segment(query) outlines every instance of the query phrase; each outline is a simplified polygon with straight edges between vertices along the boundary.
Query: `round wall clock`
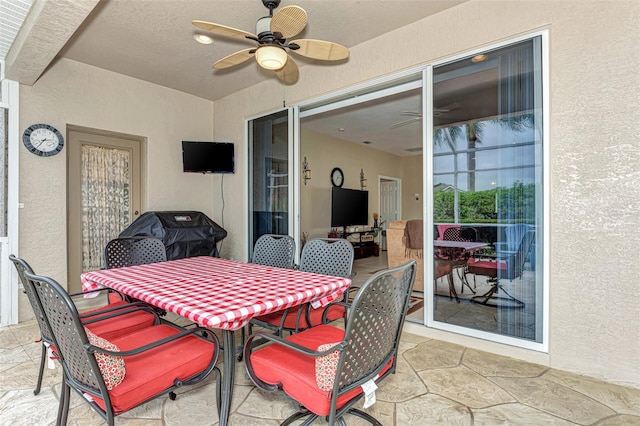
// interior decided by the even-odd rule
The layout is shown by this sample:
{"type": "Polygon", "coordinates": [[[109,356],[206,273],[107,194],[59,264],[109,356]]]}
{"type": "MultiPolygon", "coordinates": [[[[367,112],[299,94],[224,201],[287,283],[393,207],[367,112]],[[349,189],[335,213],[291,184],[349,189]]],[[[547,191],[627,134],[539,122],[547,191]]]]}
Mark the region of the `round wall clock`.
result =
{"type": "Polygon", "coordinates": [[[331,172],[331,181],[334,186],[338,187],[342,187],[342,186],[344,182],[344,175],[341,169],[336,167],[331,172]]]}
{"type": "Polygon", "coordinates": [[[64,145],[64,139],[62,135],[55,127],[45,124],[35,124],[30,126],[24,131],[23,138],[23,144],[29,151],[39,156],[48,157],[58,154],[62,149],[64,145]]]}

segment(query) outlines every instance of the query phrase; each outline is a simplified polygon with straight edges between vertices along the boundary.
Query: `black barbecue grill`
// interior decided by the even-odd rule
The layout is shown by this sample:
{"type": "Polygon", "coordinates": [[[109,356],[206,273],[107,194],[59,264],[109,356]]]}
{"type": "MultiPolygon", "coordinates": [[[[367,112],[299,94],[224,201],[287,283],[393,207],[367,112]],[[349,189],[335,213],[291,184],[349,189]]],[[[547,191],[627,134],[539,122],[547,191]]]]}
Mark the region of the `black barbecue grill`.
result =
{"type": "Polygon", "coordinates": [[[152,236],[161,240],[165,247],[168,260],[205,255],[219,258],[217,243],[227,236],[226,231],[202,212],[194,211],[151,211],[143,214],[128,226],[119,236],[123,237],[136,236],[152,236]]]}

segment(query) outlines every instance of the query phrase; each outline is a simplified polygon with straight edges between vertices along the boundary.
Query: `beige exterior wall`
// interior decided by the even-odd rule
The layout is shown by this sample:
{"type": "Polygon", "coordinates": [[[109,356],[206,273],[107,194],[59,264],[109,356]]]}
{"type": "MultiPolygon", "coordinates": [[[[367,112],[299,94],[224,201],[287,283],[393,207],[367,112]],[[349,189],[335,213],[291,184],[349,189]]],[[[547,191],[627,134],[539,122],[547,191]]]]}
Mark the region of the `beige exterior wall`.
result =
{"type": "MultiPolygon", "coordinates": [[[[294,86],[283,86],[271,79],[216,102],[214,136],[240,141],[244,138],[243,119],[278,109],[285,102],[289,105],[398,71],[543,29],[548,29],[550,38],[550,109],[545,116],[549,121],[550,176],[549,311],[550,334],[548,355],[419,328],[420,332],[480,348],[619,383],[640,387],[640,313],[636,295],[636,267],[638,256],[640,194],[638,189],[640,114],[639,99],[640,67],[640,2],[633,1],[471,1],[353,48],[348,63],[330,68],[310,65],[301,68],[300,81],[294,86]]],[[[231,225],[234,255],[241,256],[246,250],[246,236],[239,217],[231,225]]],[[[227,203],[231,211],[240,211],[247,205],[239,193],[227,203]]],[[[244,177],[247,171],[242,166],[234,177],[244,177]]],[[[318,169],[310,158],[312,170],[318,169]]]]}
{"type": "MultiPolygon", "coordinates": [[[[46,123],[55,126],[66,137],[66,127],[72,125],[146,137],[147,169],[143,177],[147,190],[142,210],[200,210],[219,223],[218,207],[213,198],[213,187],[218,185],[217,176],[182,173],[181,140],[212,140],[213,103],[187,94],[72,61],[62,60],[54,65],[32,87],[20,85],[20,130],[34,123],[46,123]]],[[[19,201],[25,205],[19,212],[19,254],[29,262],[36,272],[45,273],[65,285],[67,278],[66,255],[67,251],[66,236],[66,149],[54,157],[40,158],[19,147],[20,172],[19,201]]],[[[19,319],[24,320],[34,316],[25,297],[20,293],[19,319]]]]}

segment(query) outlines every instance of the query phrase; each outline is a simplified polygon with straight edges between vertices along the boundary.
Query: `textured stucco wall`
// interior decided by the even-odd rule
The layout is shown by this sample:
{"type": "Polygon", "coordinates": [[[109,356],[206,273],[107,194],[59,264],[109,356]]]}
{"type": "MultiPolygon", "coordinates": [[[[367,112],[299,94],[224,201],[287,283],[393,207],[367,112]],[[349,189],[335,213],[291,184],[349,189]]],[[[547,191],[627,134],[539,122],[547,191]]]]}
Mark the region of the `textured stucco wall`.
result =
{"type": "MultiPolygon", "coordinates": [[[[640,388],[640,317],[635,270],[638,260],[637,246],[640,239],[638,174],[640,170],[638,135],[640,131],[640,48],[640,1],[625,1],[471,1],[353,48],[348,63],[333,67],[303,66],[298,84],[286,87],[269,80],[216,102],[213,134],[239,141],[245,138],[242,119],[275,110],[285,101],[288,105],[391,73],[542,29],[548,29],[550,38],[550,110],[544,115],[549,121],[550,176],[549,271],[550,306],[549,355],[535,359],[554,367],[640,388]]],[[[234,232],[232,251],[238,255],[246,251],[246,239],[240,218],[235,218],[231,226],[234,232]]],[[[522,350],[481,342],[476,346],[521,358],[534,358],[522,350]]],[[[239,195],[227,201],[232,210],[244,208],[243,196],[239,195]]],[[[240,169],[234,180],[244,179],[246,169],[240,169]]]]}
{"type": "MultiPolygon", "coordinates": [[[[212,102],[173,90],[68,60],[62,60],[49,69],[34,86],[20,86],[20,130],[34,123],[46,123],[54,126],[66,136],[67,124],[140,136],[147,138],[147,162],[145,210],[167,210],[172,209],[201,210],[218,222],[214,211],[213,188],[216,178],[210,175],[190,174],[182,173],[181,140],[211,140],[213,107],[212,102]]],[[[20,255],[29,262],[36,272],[51,276],[65,286],[67,277],[66,258],[67,253],[66,234],[66,149],[52,158],[41,158],[29,153],[22,145],[19,150],[20,171],[19,200],[26,206],[19,211],[20,255]]],[[[20,293],[19,320],[32,317],[32,311],[20,293]]]]}

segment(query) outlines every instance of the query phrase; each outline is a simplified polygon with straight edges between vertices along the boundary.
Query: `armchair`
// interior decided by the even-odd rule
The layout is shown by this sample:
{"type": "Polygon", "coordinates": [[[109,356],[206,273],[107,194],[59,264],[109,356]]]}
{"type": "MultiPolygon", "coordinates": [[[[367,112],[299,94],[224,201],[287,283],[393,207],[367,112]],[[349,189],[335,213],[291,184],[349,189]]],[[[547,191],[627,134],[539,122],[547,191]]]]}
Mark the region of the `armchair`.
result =
{"type": "MultiPolygon", "coordinates": [[[[299,270],[318,274],[342,277],[349,277],[352,271],[354,252],[353,245],[344,239],[332,238],[315,238],[308,241],[303,248],[300,263],[299,270]]],[[[250,325],[257,325],[274,329],[277,335],[281,335],[284,330],[296,332],[320,324],[322,320],[323,310],[312,308],[309,303],[301,306],[294,310],[288,309],[257,317],[250,321],[250,325]]],[[[344,317],[344,310],[335,306],[328,314],[328,319],[332,321],[344,317]]]]}
{"type": "Polygon", "coordinates": [[[349,412],[375,425],[381,425],[372,416],[352,406],[364,395],[362,386],[366,384],[373,387],[395,371],[399,341],[408,307],[417,265],[415,261],[409,261],[405,265],[379,272],[373,276],[359,289],[350,306],[343,302],[348,312],[345,329],[326,324],[320,325],[292,335],[285,339],[265,333],[256,333],[248,338],[244,350],[247,373],[257,387],[270,391],[282,390],[300,405],[300,410],[281,424],[289,424],[295,420],[310,416],[303,424],[309,424],[320,416],[326,417],[329,425],[344,424],[343,415],[349,412]],[[252,340],[256,338],[265,338],[273,343],[252,351],[252,340]]]}
{"type": "MultiPolygon", "coordinates": [[[[63,367],[63,377],[58,414],[56,425],[67,425],[71,388],[98,413],[106,420],[109,425],[113,425],[116,416],[159,396],[170,392],[181,386],[200,382],[215,370],[217,375],[218,340],[210,330],[198,327],[186,330],[172,324],[166,323],[151,326],[108,341],[95,335],[85,327],[73,302],[63,288],[53,279],[25,272],[25,276],[35,289],[38,305],[51,335],[56,354],[63,367]]],[[[216,395],[220,395],[220,384],[216,395]]]]}
{"type": "Polygon", "coordinates": [[[523,268],[527,257],[530,251],[535,238],[535,231],[531,230],[524,233],[516,251],[511,253],[502,253],[498,252],[495,260],[469,259],[467,266],[468,273],[489,277],[487,281],[492,283],[491,290],[480,296],[474,296],[471,301],[489,306],[507,308],[520,308],[524,307],[524,302],[514,297],[504,289],[499,281],[504,279],[511,280],[522,276],[523,268]],[[501,289],[507,297],[497,296],[501,289]]]}
{"type": "MultiPolygon", "coordinates": [[[[152,309],[141,305],[127,303],[120,299],[102,307],[86,311],[79,314],[83,325],[96,334],[108,338],[114,338],[136,330],[142,329],[158,323],[159,321],[152,309]]],[[[48,349],[54,343],[53,334],[45,320],[38,301],[36,292],[31,283],[26,277],[26,273],[34,274],[33,268],[24,260],[13,255],[9,256],[16,269],[25,294],[26,294],[33,311],[39,327],[41,344],[41,356],[37,382],[34,394],[39,394],[41,386],[48,349]]],[[[114,291],[113,295],[120,295],[114,291]]]]}

